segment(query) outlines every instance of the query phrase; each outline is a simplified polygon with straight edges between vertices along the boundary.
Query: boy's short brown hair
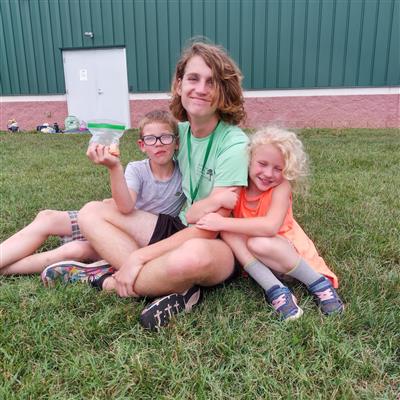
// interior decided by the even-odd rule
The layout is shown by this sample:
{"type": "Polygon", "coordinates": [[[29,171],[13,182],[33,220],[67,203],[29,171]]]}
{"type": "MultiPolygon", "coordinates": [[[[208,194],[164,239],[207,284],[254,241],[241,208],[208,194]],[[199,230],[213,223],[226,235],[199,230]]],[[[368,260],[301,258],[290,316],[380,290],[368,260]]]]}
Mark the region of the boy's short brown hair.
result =
{"type": "Polygon", "coordinates": [[[163,123],[168,124],[173,134],[178,135],[178,129],[177,122],[171,114],[170,112],[163,110],[154,110],[147,113],[139,122],[139,134],[141,138],[143,135],[143,130],[145,126],[151,123],[163,123]]]}
{"type": "Polygon", "coordinates": [[[196,55],[200,56],[212,71],[216,96],[212,103],[216,105],[219,118],[228,123],[236,125],[240,123],[245,118],[244,101],[241,84],[242,75],[240,70],[232,59],[228,55],[224,49],[220,46],[199,41],[195,41],[183,51],[181,57],[177,63],[171,89],[172,97],[170,104],[170,109],[173,115],[180,121],[188,121],[186,110],[182,107],[181,98],[177,92],[178,87],[184,75],[186,66],[189,60],[196,55]]]}

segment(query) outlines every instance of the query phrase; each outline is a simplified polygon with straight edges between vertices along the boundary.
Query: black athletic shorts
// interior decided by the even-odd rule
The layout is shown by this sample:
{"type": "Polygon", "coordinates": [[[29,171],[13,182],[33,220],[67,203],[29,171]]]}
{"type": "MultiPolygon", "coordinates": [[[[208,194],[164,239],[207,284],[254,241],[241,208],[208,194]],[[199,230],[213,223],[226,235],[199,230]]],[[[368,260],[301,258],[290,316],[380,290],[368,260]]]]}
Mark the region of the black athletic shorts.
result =
{"type": "Polygon", "coordinates": [[[163,214],[159,214],[155,228],[149,242],[149,245],[156,243],[171,236],[181,230],[182,230],[188,227],[183,224],[179,217],[173,217],[169,215],[163,214]]]}
{"type": "MultiPolygon", "coordinates": [[[[173,217],[169,215],[163,214],[159,214],[157,222],[152,236],[148,245],[156,243],[171,236],[179,231],[180,231],[188,227],[183,224],[179,217],[173,217]]],[[[241,268],[239,262],[235,259],[234,268],[230,276],[226,280],[219,284],[215,286],[211,287],[204,287],[208,289],[221,287],[231,282],[235,279],[240,276],[241,272],[241,268]]]]}

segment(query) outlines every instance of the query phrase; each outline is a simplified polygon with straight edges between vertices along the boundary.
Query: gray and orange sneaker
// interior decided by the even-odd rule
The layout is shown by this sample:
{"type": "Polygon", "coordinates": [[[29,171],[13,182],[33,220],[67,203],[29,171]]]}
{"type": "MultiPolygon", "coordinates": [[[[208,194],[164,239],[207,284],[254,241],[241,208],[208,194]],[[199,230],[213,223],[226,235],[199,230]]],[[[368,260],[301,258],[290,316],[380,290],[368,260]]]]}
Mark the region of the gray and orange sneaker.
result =
{"type": "Polygon", "coordinates": [[[55,263],[45,268],[41,274],[41,279],[45,286],[54,286],[56,281],[59,281],[65,284],[79,282],[87,282],[105,274],[111,274],[115,272],[114,268],[104,260],[101,260],[93,263],[87,264],[75,261],[64,261],[55,263]]]}

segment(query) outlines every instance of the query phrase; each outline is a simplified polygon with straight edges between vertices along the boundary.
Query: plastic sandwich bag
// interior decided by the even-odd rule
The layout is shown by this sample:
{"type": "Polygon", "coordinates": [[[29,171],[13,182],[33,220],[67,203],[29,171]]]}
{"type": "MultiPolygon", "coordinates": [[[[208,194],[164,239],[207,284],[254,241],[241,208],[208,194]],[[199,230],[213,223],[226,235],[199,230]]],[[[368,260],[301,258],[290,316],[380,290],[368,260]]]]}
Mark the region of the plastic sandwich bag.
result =
{"type": "Polygon", "coordinates": [[[92,135],[92,137],[89,144],[95,143],[104,145],[110,147],[110,153],[114,155],[119,156],[119,140],[122,136],[125,130],[125,124],[116,121],[106,120],[97,120],[95,121],[88,121],[87,127],[92,135]]]}

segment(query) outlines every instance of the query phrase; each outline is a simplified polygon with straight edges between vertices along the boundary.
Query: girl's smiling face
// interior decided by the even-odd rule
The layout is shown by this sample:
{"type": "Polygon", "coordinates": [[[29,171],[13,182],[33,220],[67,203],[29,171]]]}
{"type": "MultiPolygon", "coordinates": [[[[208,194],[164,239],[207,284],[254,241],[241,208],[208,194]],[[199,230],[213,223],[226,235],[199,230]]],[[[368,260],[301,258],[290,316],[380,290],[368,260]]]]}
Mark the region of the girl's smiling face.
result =
{"type": "Polygon", "coordinates": [[[181,80],[177,91],[181,98],[182,105],[186,111],[189,119],[194,118],[208,119],[214,116],[216,112],[216,107],[213,103],[215,96],[215,90],[212,70],[207,65],[201,56],[195,55],[187,63],[184,74],[181,80]]]}
{"type": "Polygon", "coordinates": [[[256,147],[252,152],[249,170],[249,191],[254,195],[259,194],[279,185],[284,180],[283,171],[285,167],[285,162],[282,154],[278,147],[272,144],[266,144],[256,147]]]}

